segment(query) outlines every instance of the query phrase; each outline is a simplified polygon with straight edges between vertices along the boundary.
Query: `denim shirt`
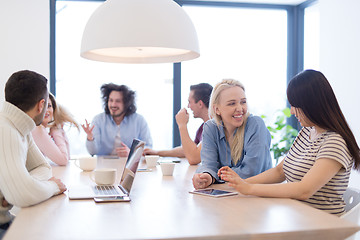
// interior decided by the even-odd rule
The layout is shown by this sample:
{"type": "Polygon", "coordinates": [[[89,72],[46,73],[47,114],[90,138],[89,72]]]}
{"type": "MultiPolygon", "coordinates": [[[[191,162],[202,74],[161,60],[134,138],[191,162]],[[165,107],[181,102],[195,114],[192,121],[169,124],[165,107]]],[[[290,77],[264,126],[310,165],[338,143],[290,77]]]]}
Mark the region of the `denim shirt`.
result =
{"type": "Polygon", "coordinates": [[[204,126],[203,135],[201,154],[201,163],[196,172],[199,173],[208,172],[215,178],[217,183],[220,180],[217,173],[220,168],[224,166],[230,166],[241,178],[245,179],[251,177],[271,168],[272,166],[272,162],[269,147],[270,149],[271,136],[262,119],[257,116],[249,115],[245,128],[244,139],[244,143],[242,155],[239,161],[234,166],[231,156],[230,146],[225,136],[223,125],[218,126],[214,119],[207,121],[204,126]]]}
{"type": "MultiPolygon", "coordinates": [[[[90,141],[86,140],[86,145],[88,152],[92,155],[110,155],[114,147],[114,143],[118,125],[115,122],[110,114],[102,113],[95,116],[92,123],[95,126],[93,130],[93,134],[94,140],[90,141]]],[[[132,139],[136,138],[145,142],[147,147],[152,148],[152,140],[149,128],[146,121],[142,115],[135,113],[125,117],[124,118],[120,125],[121,141],[130,148],[132,143],[132,139]]]]}

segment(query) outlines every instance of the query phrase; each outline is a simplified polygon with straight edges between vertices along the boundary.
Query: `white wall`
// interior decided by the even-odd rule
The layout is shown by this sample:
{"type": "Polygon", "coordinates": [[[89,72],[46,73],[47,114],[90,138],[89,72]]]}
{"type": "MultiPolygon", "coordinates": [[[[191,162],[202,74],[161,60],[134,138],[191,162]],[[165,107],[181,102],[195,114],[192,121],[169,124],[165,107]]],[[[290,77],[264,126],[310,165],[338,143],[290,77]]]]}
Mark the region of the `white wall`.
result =
{"type": "MultiPolygon", "coordinates": [[[[320,22],[320,69],[330,81],[334,89],[344,113],[359,143],[360,143],[360,108],[358,104],[360,103],[360,75],[358,71],[360,68],[360,29],[359,25],[360,21],[360,0],[319,0],[320,22]]],[[[1,33],[0,42],[0,108],[4,98],[3,88],[8,78],[13,72],[24,69],[28,69],[36,71],[49,78],[49,1],[41,0],[11,0],[7,1],[3,0],[0,3],[0,29],[1,33]]],[[[360,174],[356,173],[351,175],[350,185],[360,188],[360,174]]]]}
{"type": "MultiPolygon", "coordinates": [[[[357,140],[360,145],[360,109],[359,105],[360,101],[360,76],[359,72],[360,68],[360,13],[360,0],[319,0],[320,22],[320,69],[325,75],[331,83],[343,112],[357,140]]],[[[360,176],[359,172],[353,172],[350,179],[350,186],[360,188],[360,176]]]]}
{"type": "Polygon", "coordinates": [[[35,71],[43,75],[47,78],[49,77],[49,4],[48,0],[0,0],[0,33],[1,31],[0,41],[0,108],[4,100],[4,86],[7,80],[12,73],[20,70],[27,69],[35,71]]]}

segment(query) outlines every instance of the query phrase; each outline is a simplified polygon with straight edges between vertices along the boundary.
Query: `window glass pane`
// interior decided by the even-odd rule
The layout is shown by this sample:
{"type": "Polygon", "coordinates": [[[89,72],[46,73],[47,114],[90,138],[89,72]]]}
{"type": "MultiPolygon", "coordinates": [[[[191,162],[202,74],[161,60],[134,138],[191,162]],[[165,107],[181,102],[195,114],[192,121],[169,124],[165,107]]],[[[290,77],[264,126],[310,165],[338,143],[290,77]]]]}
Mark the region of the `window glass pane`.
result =
{"type": "MultiPolygon", "coordinates": [[[[182,106],[186,107],[190,85],[202,82],[207,82],[214,85],[224,78],[233,78],[241,81],[245,86],[250,110],[253,114],[271,116],[277,110],[285,107],[286,99],[286,24],[287,20],[286,11],[268,9],[264,10],[235,8],[223,8],[191,6],[184,6],[185,10],[189,15],[194,23],[198,33],[201,55],[197,60],[182,62],[182,106]]],[[[97,114],[103,111],[99,88],[102,84],[111,82],[127,85],[137,92],[137,100],[138,112],[146,118],[150,127],[156,149],[171,148],[172,144],[172,111],[173,101],[172,64],[161,64],[139,65],[103,63],[84,59],[79,56],[82,33],[88,18],[102,2],[85,2],[57,1],[56,38],[56,55],[57,99],[59,103],[65,105],[75,116],[79,122],[83,123],[85,118],[90,120],[97,114]]],[[[71,154],[85,154],[85,134],[72,129],[68,133],[72,145],[71,154]]],[[[194,138],[197,129],[201,123],[200,119],[190,118],[189,129],[190,136],[194,138]]]]}
{"type": "MultiPolygon", "coordinates": [[[[153,141],[153,147],[157,149],[167,148],[171,148],[172,144],[172,132],[173,84],[172,80],[173,74],[173,66],[171,63],[163,64],[124,64],[106,63],[88,60],[80,57],[80,47],[82,34],[88,19],[91,15],[102,2],[85,2],[57,1],[56,30],[56,96],[58,103],[63,105],[75,116],[79,123],[84,123],[86,118],[90,122],[95,115],[104,111],[100,91],[100,86],[105,83],[125,84],[136,92],[137,112],[145,117],[150,128],[153,141]]],[[[71,147],[71,154],[87,154],[85,146],[86,135],[81,129],[80,133],[76,130],[66,128],[71,147]]]]}
{"type": "MultiPolygon", "coordinates": [[[[285,10],[273,10],[269,9],[263,10],[243,8],[221,8],[194,6],[183,6],[195,25],[198,35],[200,47],[200,58],[182,63],[182,105],[187,106],[187,96],[190,85],[202,82],[207,82],[213,85],[225,78],[231,78],[241,81],[245,86],[250,112],[256,115],[262,115],[271,116],[278,110],[286,107],[286,80],[287,58],[287,14],[285,10]]],[[[193,138],[196,131],[202,120],[190,119],[189,132],[193,138]]]]}
{"type": "Polygon", "coordinates": [[[319,50],[320,52],[319,45],[319,12],[318,5],[317,3],[305,8],[304,21],[304,69],[312,69],[319,70],[319,50]]]}

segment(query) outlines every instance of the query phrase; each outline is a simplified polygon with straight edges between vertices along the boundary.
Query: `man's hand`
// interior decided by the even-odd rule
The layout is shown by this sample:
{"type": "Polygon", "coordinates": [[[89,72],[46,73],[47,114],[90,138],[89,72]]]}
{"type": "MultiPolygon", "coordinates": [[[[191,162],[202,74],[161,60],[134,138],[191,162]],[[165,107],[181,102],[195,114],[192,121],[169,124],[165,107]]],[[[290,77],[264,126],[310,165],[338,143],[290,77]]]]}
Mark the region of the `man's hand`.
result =
{"type": "Polygon", "coordinates": [[[86,119],[85,120],[86,123],[81,125],[83,129],[87,135],[87,140],[92,141],[93,139],[93,134],[92,132],[95,126],[94,125],[90,127],[90,125],[86,119]]]}
{"type": "Polygon", "coordinates": [[[184,126],[186,126],[189,120],[189,114],[188,114],[186,109],[185,108],[181,108],[183,109],[180,109],[178,113],[177,113],[175,117],[176,119],[176,121],[179,127],[184,126]]]}
{"type": "Polygon", "coordinates": [[[130,150],[125,144],[121,142],[122,147],[120,147],[116,148],[116,152],[119,157],[128,157],[130,150]]]}
{"type": "Polygon", "coordinates": [[[63,184],[61,180],[54,177],[53,177],[49,179],[49,181],[53,181],[57,184],[60,191],[59,194],[60,194],[66,191],[67,189],[65,185],[63,184]]]}

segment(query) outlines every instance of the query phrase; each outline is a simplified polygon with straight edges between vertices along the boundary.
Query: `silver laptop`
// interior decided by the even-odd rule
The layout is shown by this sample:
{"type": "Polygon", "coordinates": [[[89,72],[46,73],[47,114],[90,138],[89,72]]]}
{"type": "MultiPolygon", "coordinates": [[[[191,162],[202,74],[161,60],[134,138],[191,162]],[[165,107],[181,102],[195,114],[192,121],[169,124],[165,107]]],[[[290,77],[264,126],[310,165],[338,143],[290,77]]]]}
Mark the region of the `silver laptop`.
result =
{"type": "Polygon", "coordinates": [[[85,186],[75,186],[68,190],[68,195],[69,199],[86,199],[106,197],[117,197],[117,199],[122,199],[125,201],[130,201],[129,197],[132,186],[138,167],[140,161],[144,151],[145,142],[141,141],[135,138],[132,143],[125,167],[122,173],[122,176],[119,185],[107,185],[85,186]]]}

